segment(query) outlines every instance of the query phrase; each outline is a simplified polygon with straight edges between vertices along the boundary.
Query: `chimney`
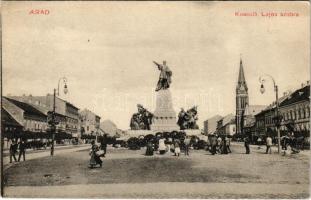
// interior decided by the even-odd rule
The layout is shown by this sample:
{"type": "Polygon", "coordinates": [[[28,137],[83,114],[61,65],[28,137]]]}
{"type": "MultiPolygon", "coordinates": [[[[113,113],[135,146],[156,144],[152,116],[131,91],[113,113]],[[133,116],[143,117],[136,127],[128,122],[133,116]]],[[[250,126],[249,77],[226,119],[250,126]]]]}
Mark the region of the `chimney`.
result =
{"type": "Polygon", "coordinates": [[[301,83],[301,88],[305,87],[304,86],[304,83],[301,83]]]}
{"type": "Polygon", "coordinates": [[[307,82],[307,85],[311,84],[310,83],[309,79],[307,82]]]}

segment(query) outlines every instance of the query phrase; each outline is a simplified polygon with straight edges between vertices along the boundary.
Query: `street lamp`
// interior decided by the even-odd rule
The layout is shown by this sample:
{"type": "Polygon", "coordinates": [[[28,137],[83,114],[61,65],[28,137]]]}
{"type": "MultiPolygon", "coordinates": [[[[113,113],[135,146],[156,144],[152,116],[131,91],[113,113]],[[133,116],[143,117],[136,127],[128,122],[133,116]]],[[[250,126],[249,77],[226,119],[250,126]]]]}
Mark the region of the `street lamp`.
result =
{"type": "Polygon", "coordinates": [[[276,107],[275,116],[277,132],[278,142],[278,153],[282,152],[281,151],[280,136],[280,125],[279,108],[278,91],[278,87],[275,82],[274,78],[270,75],[266,74],[263,75],[259,77],[259,82],[261,83],[260,92],[263,94],[265,91],[264,83],[265,81],[264,77],[268,77],[273,81],[274,89],[276,97],[276,107]]]}
{"type": "Polygon", "coordinates": [[[64,94],[67,94],[68,92],[67,82],[67,78],[65,77],[63,77],[59,79],[58,82],[57,96],[59,96],[59,88],[61,80],[63,80],[64,86],[64,91],[63,89],[64,94]]]}
{"type": "Polygon", "coordinates": [[[64,91],[63,89],[64,94],[67,94],[68,92],[67,82],[67,78],[65,77],[63,77],[59,79],[58,83],[57,92],[56,91],[56,89],[54,89],[53,98],[53,107],[52,118],[50,122],[48,123],[51,125],[52,139],[52,143],[50,155],[53,156],[54,154],[54,143],[55,139],[56,125],[58,125],[59,122],[56,121],[55,113],[56,107],[56,93],[59,97],[59,88],[61,80],[63,80],[64,86],[64,91]]]}

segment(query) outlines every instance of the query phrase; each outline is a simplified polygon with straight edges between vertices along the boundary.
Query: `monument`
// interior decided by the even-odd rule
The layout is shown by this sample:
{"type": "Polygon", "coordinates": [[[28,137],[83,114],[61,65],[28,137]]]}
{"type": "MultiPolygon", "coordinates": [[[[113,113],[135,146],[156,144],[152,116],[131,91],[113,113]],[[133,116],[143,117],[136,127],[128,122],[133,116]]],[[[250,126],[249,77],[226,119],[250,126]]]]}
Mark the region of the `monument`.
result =
{"type": "Polygon", "coordinates": [[[151,130],[158,131],[166,131],[168,132],[180,130],[180,129],[177,124],[176,112],[174,110],[172,102],[172,96],[169,88],[170,88],[172,72],[166,64],[166,60],[165,62],[164,60],[162,65],[155,62],[154,62],[157,66],[160,71],[160,74],[156,89],[156,106],[155,110],[153,114],[153,122],[151,125],[151,130]]]}
{"type": "Polygon", "coordinates": [[[173,106],[172,100],[172,96],[170,90],[170,86],[172,82],[172,72],[166,64],[164,60],[162,65],[154,61],[153,63],[157,66],[160,71],[159,79],[155,90],[156,94],[156,104],[155,111],[152,113],[139,104],[137,106],[138,112],[133,114],[130,123],[130,128],[132,129],[127,132],[132,136],[138,136],[151,134],[155,134],[158,132],[167,132],[178,131],[182,130],[184,132],[188,135],[200,135],[200,130],[196,123],[198,119],[197,114],[197,106],[195,106],[186,111],[182,109],[179,114],[177,121],[177,116],[173,106]]]}

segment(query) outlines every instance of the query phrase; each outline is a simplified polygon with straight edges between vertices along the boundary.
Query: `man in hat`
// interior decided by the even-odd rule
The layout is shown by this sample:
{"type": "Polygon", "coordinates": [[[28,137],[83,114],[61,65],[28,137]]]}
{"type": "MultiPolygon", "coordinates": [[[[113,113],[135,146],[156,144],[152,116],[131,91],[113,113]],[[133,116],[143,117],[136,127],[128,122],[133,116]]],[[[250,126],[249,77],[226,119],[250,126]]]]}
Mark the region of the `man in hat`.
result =
{"type": "Polygon", "coordinates": [[[158,91],[162,89],[163,90],[168,89],[171,83],[171,79],[172,73],[171,71],[166,64],[166,61],[163,61],[163,65],[159,64],[155,62],[154,63],[159,67],[157,68],[161,71],[160,73],[159,80],[157,84],[157,87],[155,91],[158,91]]]}
{"type": "Polygon", "coordinates": [[[184,141],[185,147],[185,155],[188,156],[189,156],[189,152],[190,144],[191,140],[189,135],[187,135],[184,141]]]}
{"type": "Polygon", "coordinates": [[[12,142],[10,146],[10,163],[12,163],[12,157],[16,163],[17,160],[15,155],[17,152],[18,145],[15,139],[12,139],[12,142]]]}

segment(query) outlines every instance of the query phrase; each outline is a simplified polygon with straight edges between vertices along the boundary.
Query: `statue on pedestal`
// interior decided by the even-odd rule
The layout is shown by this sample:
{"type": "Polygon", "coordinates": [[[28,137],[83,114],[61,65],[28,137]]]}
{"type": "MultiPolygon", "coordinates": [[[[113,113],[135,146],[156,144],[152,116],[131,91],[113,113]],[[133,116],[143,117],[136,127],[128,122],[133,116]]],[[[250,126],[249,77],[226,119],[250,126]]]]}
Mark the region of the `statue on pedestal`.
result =
{"type": "Polygon", "coordinates": [[[139,104],[137,105],[138,111],[138,112],[133,114],[131,119],[130,126],[131,130],[150,130],[150,126],[152,123],[153,114],[143,107],[143,106],[139,104]]]}
{"type": "Polygon", "coordinates": [[[177,124],[178,124],[181,130],[190,129],[199,129],[198,125],[196,123],[197,119],[198,121],[197,110],[197,106],[195,106],[186,111],[185,111],[182,107],[180,112],[179,112],[177,124]]]}
{"type": "Polygon", "coordinates": [[[155,91],[164,90],[169,88],[171,83],[171,80],[172,72],[166,64],[166,61],[163,61],[163,65],[156,63],[158,62],[153,61],[155,65],[157,65],[159,70],[161,71],[160,74],[156,89],[155,91]]]}

